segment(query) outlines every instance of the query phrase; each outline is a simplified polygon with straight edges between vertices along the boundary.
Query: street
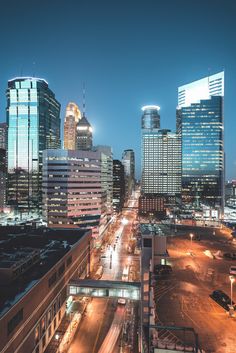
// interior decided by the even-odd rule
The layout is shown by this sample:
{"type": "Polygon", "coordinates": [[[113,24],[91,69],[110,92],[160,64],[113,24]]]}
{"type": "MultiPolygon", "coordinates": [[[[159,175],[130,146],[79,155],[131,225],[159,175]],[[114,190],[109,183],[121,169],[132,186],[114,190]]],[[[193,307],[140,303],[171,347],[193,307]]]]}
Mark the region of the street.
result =
{"type": "MultiPolygon", "coordinates": [[[[70,347],[68,353],[98,353],[106,352],[107,347],[110,347],[109,353],[115,352],[119,352],[119,341],[117,339],[121,332],[125,316],[125,306],[117,304],[117,299],[98,299],[93,298],[87,307],[86,312],[80,323],[77,331],[70,347]]],[[[99,253],[99,259],[96,267],[103,266],[103,273],[101,279],[108,280],[122,280],[124,269],[128,268],[128,276],[126,280],[138,280],[140,275],[139,262],[139,256],[128,252],[130,245],[132,233],[132,225],[137,213],[133,210],[127,210],[122,213],[121,217],[119,217],[113,227],[116,231],[108,233],[108,238],[99,253]]],[[[136,341],[133,346],[138,346],[136,341]]],[[[134,335],[134,339],[138,338],[134,335]]],[[[126,306],[129,306],[127,302],[126,306]]]]}

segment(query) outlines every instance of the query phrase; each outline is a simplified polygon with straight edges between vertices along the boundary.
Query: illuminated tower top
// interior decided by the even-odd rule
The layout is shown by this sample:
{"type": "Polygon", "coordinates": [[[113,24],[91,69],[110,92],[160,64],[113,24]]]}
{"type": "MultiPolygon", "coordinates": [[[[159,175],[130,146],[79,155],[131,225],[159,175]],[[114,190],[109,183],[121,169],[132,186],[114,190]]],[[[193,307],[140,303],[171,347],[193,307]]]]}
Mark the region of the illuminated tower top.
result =
{"type": "Polygon", "coordinates": [[[64,148],[70,150],[75,150],[77,145],[77,132],[76,130],[78,122],[81,118],[81,113],[78,107],[75,103],[71,102],[69,102],[66,108],[66,111],[64,123],[64,148]]]}

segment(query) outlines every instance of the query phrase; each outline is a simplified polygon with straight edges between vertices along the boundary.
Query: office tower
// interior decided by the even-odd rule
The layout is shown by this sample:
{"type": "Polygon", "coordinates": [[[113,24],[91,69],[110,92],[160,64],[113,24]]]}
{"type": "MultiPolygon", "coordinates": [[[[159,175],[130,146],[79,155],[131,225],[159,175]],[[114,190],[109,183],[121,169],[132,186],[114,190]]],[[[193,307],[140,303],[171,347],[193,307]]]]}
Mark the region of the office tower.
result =
{"type": "Polygon", "coordinates": [[[6,150],[2,148],[0,148],[0,212],[4,210],[3,209],[6,205],[6,173],[7,169],[6,158],[6,150]]]}
{"type": "MultiPolygon", "coordinates": [[[[160,213],[164,214],[167,204],[175,204],[176,200],[180,195],[181,191],[181,141],[178,135],[166,129],[160,130],[160,122],[159,107],[155,105],[157,113],[151,117],[149,121],[145,121],[145,113],[142,117],[142,152],[141,156],[142,168],[142,176],[141,195],[139,201],[139,209],[141,213],[152,213],[156,214],[160,213]]],[[[141,109],[146,112],[146,106],[141,109]]]]}
{"type": "Polygon", "coordinates": [[[97,151],[100,153],[101,165],[101,185],[103,194],[105,197],[106,215],[107,219],[105,219],[103,223],[106,224],[107,220],[109,220],[112,214],[113,210],[112,204],[113,196],[113,155],[112,150],[110,146],[105,146],[99,145],[93,147],[93,151],[97,151]]]}
{"type": "Polygon", "coordinates": [[[142,107],[143,114],[142,117],[142,129],[160,129],[160,123],[159,106],[155,105],[147,105],[142,107]]]}
{"type": "Polygon", "coordinates": [[[135,183],[135,155],[133,150],[131,149],[127,149],[126,151],[125,149],[122,155],[122,164],[124,165],[125,181],[125,191],[126,199],[127,199],[131,196],[133,189],[134,191],[135,183]]]}
{"type": "Polygon", "coordinates": [[[181,191],[181,141],[178,135],[166,129],[155,131],[149,131],[145,130],[142,135],[142,192],[146,194],[180,195],[181,191]]]}
{"type": "Polygon", "coordinates": [[[224,126],[223,101],[224,91],[224,72],[219,73],[180,87],[178,88],[177,128],[182,140],[182,198],[184,202],[198,207],[203,204],[213,207],[219,207],[222,209],[224,205],[224,138],[223,134],[224,126]]]}
{"type": "Polygon", "coordinates": [[[120,160],[113,160],[113,208],[115,212],[120,212],[122,209],[124,204],[125,194],[125,182],[124,167],[120,160]]]}
{"type": "Polygon", "coordinates": [[[64,149],[74,150],[77,149],[77,125],[80,119],[81,119],[81,115],[80,111],[78,107],[75,103],[71,102],[66,106],[66,111],[64,123],[64,149]]]}
{"type": "Polygon", "coordinates": [[[79,121],[77,125],[77,149],[80,150],[91,150],[93,144],[92,133],[92,128],[90,124],[84,114],[83,112],[83,115],[81,119],[79,121]]]}
{"type": "Polygon", "coordinates": [[[41,192],[42,170],[42,154],[44,149],[51,148],[60,148],[60,105],[56,99],[54,93],[49,89],[48,84],[44,79],[29,77],[19,77],[8,81],[7,96],[7,114],[8,136],[8,184],[7,203],[18,212],[23,212],[38,211],[41,206],[42,196],[41,192]]]}
{"type": "Polygon", "coordinates": [[[0,123],[0,148],[6,150],[7,148],[7,124],[5,123],[0,123]]]}
{"type": "Polygon", "coordinates": [[[102,189],[102,183],[101,152],[97,151],[65,150],[45,150],[43,156],[43,217],[49,227],[54,228],[61,228],[59,227],[69,228],[92,229],[94,238],[103,232],[107,218],[106,215],[106,196],[102,189]]]}

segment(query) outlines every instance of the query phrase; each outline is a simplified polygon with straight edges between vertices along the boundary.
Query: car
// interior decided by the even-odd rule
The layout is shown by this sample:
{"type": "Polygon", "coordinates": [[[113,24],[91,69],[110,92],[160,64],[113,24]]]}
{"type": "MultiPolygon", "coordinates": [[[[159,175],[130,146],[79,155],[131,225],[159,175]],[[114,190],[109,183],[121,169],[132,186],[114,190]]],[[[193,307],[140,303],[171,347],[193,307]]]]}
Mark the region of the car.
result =
{"type": "Polygon", "coordinates": [[[118,304],[125,305],[126,304],[126,300],[123,298],[119,298],[118,300],[118,304]]]}
{"type": "Polygon", "coordinates": [[[234,260],[236,260],[236,253],[224,253],[223,256],[225,259],[234,260]]]}
{"type": "MultiPolygon", "coordinates": [[[[214,290],[210,295],[210,297],[222,307],[226,310],[229,311],[229,307],[231,304],[231,298],[226,294],[223,291],[219,290],[214,290]]],[[[232,300],[232,304],[235,308],[235,304],[232,300]]]]}

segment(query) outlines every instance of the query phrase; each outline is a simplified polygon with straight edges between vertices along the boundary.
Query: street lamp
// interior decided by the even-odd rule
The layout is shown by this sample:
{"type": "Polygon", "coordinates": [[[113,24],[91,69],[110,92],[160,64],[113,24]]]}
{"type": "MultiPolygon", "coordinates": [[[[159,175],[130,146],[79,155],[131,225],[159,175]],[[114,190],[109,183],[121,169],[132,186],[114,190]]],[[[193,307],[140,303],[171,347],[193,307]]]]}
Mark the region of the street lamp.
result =
{"type": "Polygon", "coordinates": [[[191,233],[189,234],[191,241],[191,250],[192,248],[192,239],[194,235],[195,234],[191,233]]]}
{"type": "Polygon", "coordinates": [[[229,276],[230,281],[231,285],[231,306],[232,308],[232,303],[233,289],[233,284],[235,280],[234,276],[229,276]]]}

